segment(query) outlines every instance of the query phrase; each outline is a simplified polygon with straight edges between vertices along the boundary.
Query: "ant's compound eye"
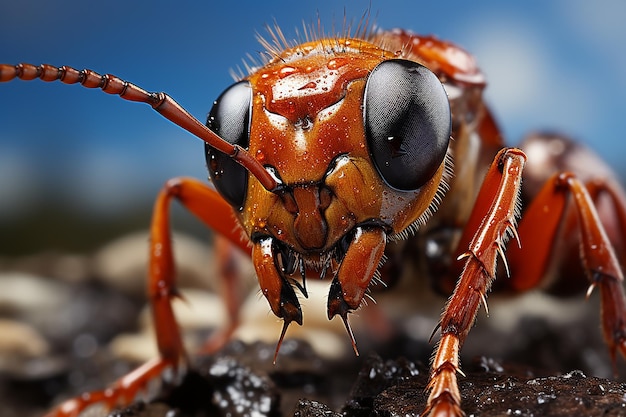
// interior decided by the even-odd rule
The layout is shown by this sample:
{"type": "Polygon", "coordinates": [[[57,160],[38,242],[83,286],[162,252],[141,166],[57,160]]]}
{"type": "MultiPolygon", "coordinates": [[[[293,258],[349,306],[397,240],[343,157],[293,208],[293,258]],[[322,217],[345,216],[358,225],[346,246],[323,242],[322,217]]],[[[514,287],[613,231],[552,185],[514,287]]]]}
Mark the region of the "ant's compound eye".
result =
{"type": "Polygon", "coordinates": [[[377,169],[384,181],[390,186],[399,190],[416,190],[430,180],[440,166],[446,154],[451,132],[451,115],[449,103],[446,93],[440,81],[429,69],[415,62],[399,59],[382,61],[369,75],[364,94],[364,118],[365,132],[370,154],[377,169]]]}
{"type": "MultiPolygon", "coordinates": [[[[214,103],[207,120],[206,126],[229,143],[238,145],[244,148],[248,149],[250,139],[249,134],[252,98],[252,90],[248,81],[241,81],[227,88],[214,103]]],[[[245,168],[227,155],[216,150],[205,143],[205,155],[210,177],[217,190],[230,205],[236,208],[242,208],[246,196],[248,173],[245,168]]]]}

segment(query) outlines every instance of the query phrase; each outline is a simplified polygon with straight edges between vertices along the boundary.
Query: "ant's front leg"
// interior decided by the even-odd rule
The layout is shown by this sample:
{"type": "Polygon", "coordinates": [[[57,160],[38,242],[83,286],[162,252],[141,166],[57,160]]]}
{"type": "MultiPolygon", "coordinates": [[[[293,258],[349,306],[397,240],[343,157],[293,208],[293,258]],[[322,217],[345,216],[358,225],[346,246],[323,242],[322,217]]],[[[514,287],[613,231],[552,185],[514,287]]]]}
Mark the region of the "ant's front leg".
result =
{"type": "Polygon", "coordinates": [[[435,416],[462,416],[461,397],[457,382],[457,372],[461,373],[459,363],[459,355],[460,349],[474,322],[477,311],[481,303],[486,304],[486,295],[496,275],[496,262],[499,255],[506,264],[504,257],[504,247],[509,236],[516,236],[516,219],[522,171],[526,158],[523,152],[517,149],[504,149],[499,152],[491,166],[483,183],[468,223],[470,227],[477,224],[480,226],[466,229],[461,243],[467,235],[474,236],[461,257],[466,259],[463,271],[445,308],[440,321],[441,338],[431,366],[430,380],[428,386],[430,392],[424,414],[435,416]]]}
{"type": "MultiPolygon", "coordinates": [[[[75,417],[88,408],[97,408],[107,411],[113,408],[130,404],[138,396],[147,394],[152,381],[160,379],[171,382],[182,377],[188,364],[188,359],[183,345],[179,327],[172,309],[172,299],[179,296],[176,287],[176,276],[169,220],[169,211],[172,199],[178,200],[190,211],[206,224],[246,252],[250,251],[246,241],[241,238],[241,231],[230,207],[215,190],[196,180],[187,178],[177,178],[167,182],[159,194],[155,203],[150,233],[149,274],[147,291],[155,325],[159,357],[148,362],[122,378],[104,390],[87,393],[63,403],[48,413],[45,417],[75,417]]],[[[230,321],[221,333],[231,335],[238,322],[237,317],[230,317],[230,321]]],[[[237,299],[226,296],[225,301],[229,312],[238,311],[237,299]]],[[[220,337],[220,345],[227,339],[220,337]]],[[[222,347],[212,343],[214,349],[222,347]]]]}

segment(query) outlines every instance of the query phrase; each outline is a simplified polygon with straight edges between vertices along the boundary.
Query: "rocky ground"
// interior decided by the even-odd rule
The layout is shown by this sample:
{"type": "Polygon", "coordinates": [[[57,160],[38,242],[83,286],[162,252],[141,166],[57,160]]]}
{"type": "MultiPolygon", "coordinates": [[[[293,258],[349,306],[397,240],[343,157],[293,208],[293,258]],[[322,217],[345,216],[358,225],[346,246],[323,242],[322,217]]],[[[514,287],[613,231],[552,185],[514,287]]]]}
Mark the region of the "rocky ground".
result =
{"type": "MultiPolygon", "coordinates": [[[[244,308],[244,325],[237,338],[223,351],[211,357],[194,356],[194,367],[180,386],[162,389],[156,401],[113,412],[115,416],[325,416],[401,416],[419,413],[424,408],[427,365],[433,347],[427,341],[444,300],[436,299],[431,314],[409,313],[405,306],[416,302],[391,292],[381,297],[375,310],[390,311],[390,321],[397,322],[400,331],[377,339],[370,336],[383,333],[378,314],[361,313],[353,319],[362,356],[354,357],[342,327],[327,327],[321,310],[320,318],[306,311],[304,329],[291,328],[275,366],[271,360],[280,325],[267,313],[267,306],[253,290],[244,308]]],[[[146,235],[127,237],[89,255],[44,254],[26,258],[0,260],[0,416],[38,416],[51,404],[83,391],[100,388],[155,354],[151,326],[145,312],[143,293],[146,235]]],[[[622,384],[626,371],[620,364],[620,378],[612,378],[611,364],[600,336],[598,307],[593,299],[585,304],[583,297],[563,303],[536,294],[519,301],[490,299],[490,318],[482,311],[464,349],[462,364],[465,375],[459,379],[467,415],[494,416],[626,415],[626,385],[622,384]]],[[[215,326],[223,321],[222,307],[206,276],[211,262],[209,248],[183,236],[176,238],[181,268],[179,272],[187,303],[180,303],[178,314],[185,327],[190,351],[194,351],[215,326]]]]}

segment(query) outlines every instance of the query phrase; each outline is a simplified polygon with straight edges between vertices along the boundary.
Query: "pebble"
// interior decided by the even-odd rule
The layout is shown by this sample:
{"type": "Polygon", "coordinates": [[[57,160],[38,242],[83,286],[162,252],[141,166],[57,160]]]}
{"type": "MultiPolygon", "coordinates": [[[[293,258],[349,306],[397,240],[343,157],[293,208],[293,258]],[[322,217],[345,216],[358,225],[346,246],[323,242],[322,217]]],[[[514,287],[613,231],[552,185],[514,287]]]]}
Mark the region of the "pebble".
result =
{"type": "Polygon", "coordinates": [[[50,346],[42,335],[32,326],[26,323],[16,321],[7,319],[0,319],[0,333],[2,336],[0,339],[0,369],[7,363],[16,359],[20,360],[33,358],[38,356],[47,354],[50,350],[50,346]]]}
{"type": "MultiPolygon", "coordinates": [[[[148,273],[149,233],[145,231],[124,236],[109,243],[95,253],[93,257],[93,274],[107,284],[128,294],[139,296],[145,296],[148,273]]],[[[178,287],[187,287],[214,288],[216,284],[213,254],[209,245],[195,238],[186,235],[174,233],[173,237],[178,287]]]]}

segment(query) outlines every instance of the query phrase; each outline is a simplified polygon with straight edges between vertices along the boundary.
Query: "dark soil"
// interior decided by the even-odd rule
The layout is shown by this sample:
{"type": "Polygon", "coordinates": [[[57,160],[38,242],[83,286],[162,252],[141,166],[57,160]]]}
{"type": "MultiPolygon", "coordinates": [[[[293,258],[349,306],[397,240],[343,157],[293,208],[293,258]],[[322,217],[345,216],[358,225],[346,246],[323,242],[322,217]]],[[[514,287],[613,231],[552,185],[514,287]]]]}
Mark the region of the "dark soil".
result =
{"type": "MultiPolygon", "coordinates": [[[[418,415],[425,407],[428,366],[434,344],[400,335],[379,345],[368,344],[359,339],[362,356],[331,359],[321,357],[306,343],[291,339],[285,339],[276,365],[271,364],[275,346],[259,343],[249,345],[234,341],[216,356],[196,357],[182,384],[162,388],[157,398],[149,403],[139,402],[127,409],[115,411],[109,415],[118,417],[291,416],[395,416],[418,415]]],[[[580,303],[591,312],[587,319],[574,325],[556,325],[538,317],[525,317],[504,335],[478,326],[472,331],[463,350],[462,367],[465,376],[458,375],[464,409],[468,415],[493,416],[609,416],[626,415],[626,385],[618,379],[603,379],[593,375],[607,376],[611,374],[611,364],[599,332],[597,305],[580,303]]],[[[40,415],[53,404],[85,391],[101,389],[139,364],[121,361],[110,354],[106,346],[112,335],[133,330],[143,301],[123,295],[101,283],[87,282],[82,284],[68,283],[55,290],[72,300],[70,304],[60,295],[58,316],[36,305],[37,317],[5,307],[4,317],[29,321],[49,340],[52,348],[45,356],[20,360],[20,355],[0,363],[0,417],[32,417],[40,415]]],[[[619,360],[619,375],[624,378],[623,360],[619,360]]],[[[479,324],[488,321],[479,317],[479,324]]]]}
{"type": "MultiPolygon", "coordinates": [[[[307,345],[292,342],[293,346],[288,358],[283,358],[289,363],[277,369],[249,367],[260,351],[263,356],[273,347],[259,344],[250,346],[235,343],[218,356],[199,358],[194,370],[188,374],[183,383],[152,403],[139,403],[127,409],[114,412],[109,417],[193,417],[216,416],[292,416],[296,417],[319,416],[335,417],[400,416],[418,416],[424,409],[427,396],[424,389],[428,381],[427,368],[421,363],[416,363],[406,359],[384,360],[373,354],[363,361],[360,370],[355,370],[355,360],[348,364],[326,363],[312,352],[307,345]]],[[[536,377],[526,368],[510,367],[482,357],[465,368],[466,377],[460,377],[460,388],[464,399],[463,406],[468,415],[493,416],[613,416],[626,415],[626,384],[588,376],[578,370],[558,376],[536,377]]]]}

